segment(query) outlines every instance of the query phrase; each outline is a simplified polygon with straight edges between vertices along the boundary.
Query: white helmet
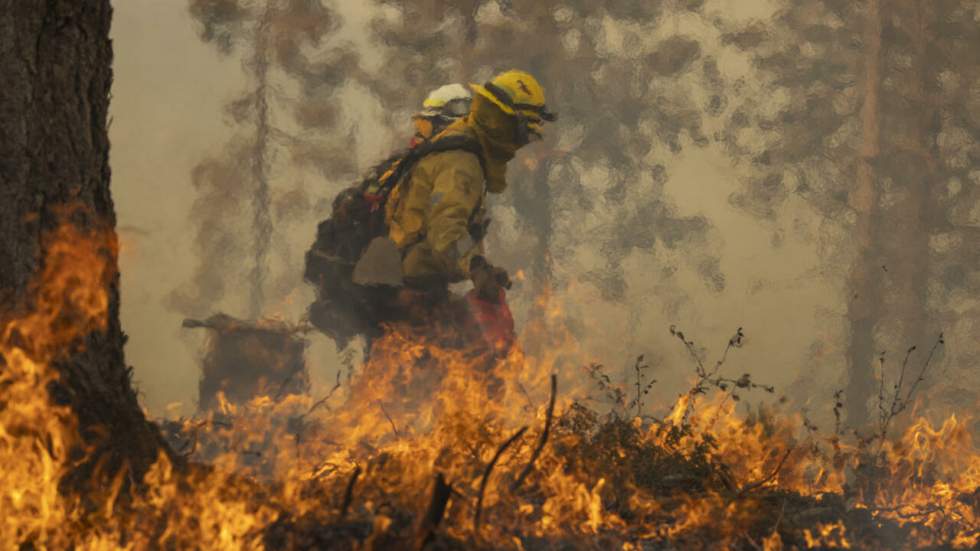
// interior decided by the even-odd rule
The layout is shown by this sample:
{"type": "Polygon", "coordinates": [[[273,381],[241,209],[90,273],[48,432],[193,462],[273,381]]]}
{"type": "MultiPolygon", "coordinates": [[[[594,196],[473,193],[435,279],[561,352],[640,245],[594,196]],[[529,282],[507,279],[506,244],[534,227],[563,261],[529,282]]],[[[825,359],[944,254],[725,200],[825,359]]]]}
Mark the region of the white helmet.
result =
{"type": "Polygon", "coordinates": [[[423,103],[423,109],[415,115],[418,117],[431,118],[457,119],[466,116],[469,111],[472,95],[470,91],[461,84],[454,83],[442,86],[430,92],[423,103]]]}

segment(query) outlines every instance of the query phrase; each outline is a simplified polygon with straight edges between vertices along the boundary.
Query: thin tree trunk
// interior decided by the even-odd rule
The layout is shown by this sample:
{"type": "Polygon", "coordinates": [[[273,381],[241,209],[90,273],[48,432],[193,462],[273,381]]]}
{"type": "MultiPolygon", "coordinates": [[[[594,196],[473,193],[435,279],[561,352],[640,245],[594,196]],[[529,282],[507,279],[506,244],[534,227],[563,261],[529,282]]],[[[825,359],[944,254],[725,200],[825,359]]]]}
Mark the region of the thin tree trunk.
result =
{"type": "Polygon", "coordinates": [[[881,288],[873,254],[875,242],[877,209],[876,174],[873,166],[879,153],[879,100],[880,78],[881,28],[879,0],[867,0],[864,68],[865,76],[862,113],[863,142],[858,164],[856,185],[848,198],[858,217],[853,237],[857,252],[848,280],[848,317],[850,328],[850,340],[847,352],[848,366],[848,384],[846,398],[847,423],[856,428],[863,426],[867,420],[867,402],[872,393],[873,381],[874,335],[880,312],[881,288]]]}
{"type": "MultiPolygon", "coordinates": [[[[72,222],[80,226],[97,224],[114,230],[115,216],[109,189],[110,176],[107,125],[112,55],[109,33],[111,15],[110,0],[67,2],[55,0],[0,0],[0,72],[5,78],[0,90],[0,314],[10,315],[24,303],[29,284],[42,267],[46,242],[44,235],[64,221],[61,213],[66,205],[81,207],[72,222]]],[[[107,330],[88,335],[69,359],[55,365],[61,379],[54,393],[59,401],[69,404],[77,414],[81,435],[94,450],[86,464],[76,472],[81,483],[87,482],[96,463],[103,460],[102,468],[112,473],[126,463],[137,481],[164,446],[156,428],[145,419],[130,381],[131,372],[123,358],[124,335],[120,327],[118,273],[110,280],[107,330]]]]}
{"type": "Polygon", "coordinates": [[[548,180],[551,164],[551,160],[540,158],[531,175],[522,182],[515,182],[515,204],[517,212],[533,229],[537,244],[532,252],[530,265],[532,274],[531,291],[536,297],[548,291],[551,286],[553,273],[551,257],[552,242],[551,235],[553,225],[551,205],[553,200],[548,180]]]}
{"type": "Polygon", "coordinates": [[[935,227],[941,225],[944,217],[934,198],[941,178],[938,162],[938,144],[936,139],[941,127],[941,114],[936,87],[938,82],[934,61],[929,58],[928,45],[936,38],[931,34],[937,8],[930,1],[904,5],[913,62],[912,81],[906,84],[906,94],[913,109],[898,116],[907,117],[914,123],[904,126],[906,134],[893,136],[900,146],[890,157],[900,161],[901,171],[895,183],[904,190],[900,199],[889,211],[890,226],[888,249],[889,313],[898,327],[894,334],[903,340],[896,348],[915,346],[922,352],[931,343],[925,342],[939,330],[931,326],[927,289],[931,275],[932,256],[930,246],[930,236],[935,227]]]}
{"type": "Polygon", "coordinates": [[[252,199],[253,209],[253,228],[255,240],[253,263],[249,277],[251,288],[249,314],[250,318],[256,319],[261,315],[264,304],[264,286],[267,270],[267,258],[271,242],[272,228],[271,216],[269,208],[270,186],[269,181],[268,156],[270,127],[269,122],[269,73],[270,29],[277,0],[268,0],[264,10],[256,26],[255,46],[252,67],[256,80],[255,99],[255,138],[251,163],[251,170],[255,185],[255,194],[252,199]]]}

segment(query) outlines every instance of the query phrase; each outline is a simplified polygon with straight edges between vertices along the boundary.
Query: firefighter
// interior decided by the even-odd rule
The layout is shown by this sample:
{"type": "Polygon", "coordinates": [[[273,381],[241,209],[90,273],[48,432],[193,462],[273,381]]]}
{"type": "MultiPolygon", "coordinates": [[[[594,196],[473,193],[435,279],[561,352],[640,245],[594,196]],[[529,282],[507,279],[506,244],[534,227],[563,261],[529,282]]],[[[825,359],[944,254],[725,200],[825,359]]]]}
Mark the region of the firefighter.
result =
{"type": "Polygon", "coordinates": [[[455,83],[445,85],[430,92],[423,102],[423,109],[413,116],[413,123],[416,131],[409,146],[414,147],[440,133],[452,123],[466,116],[469,112],[472,99],[471,92],[461,84],[455,83]]]}
{"type": "Polygon", "coordinates": [[[485,207],[486,194],[501,194],[507,187],[506,166],[520,148],[541,138],[544,123],[556,120],[556,116],[546,108],[544,90],[533,76],[523,71],[511,70],[498,75],[485,84],[470,86],[474,93],[468,116],[448,126],[435,140],[468,138],[477,144],[476,151],[460,149],[436,153],[422,158],[392,194],[385,207],[390,239],[400,252],[403,287],[400,300],[409,308],[424,316],[449,297],[448,285],[469,279],[475,288],[467,297],[474,317],[496,346],[508,346],[513,337],[513,322],[506,306],[505,291],[511,284],[506,272],[485,259],[482,243],[489,222],[485,207]]]}

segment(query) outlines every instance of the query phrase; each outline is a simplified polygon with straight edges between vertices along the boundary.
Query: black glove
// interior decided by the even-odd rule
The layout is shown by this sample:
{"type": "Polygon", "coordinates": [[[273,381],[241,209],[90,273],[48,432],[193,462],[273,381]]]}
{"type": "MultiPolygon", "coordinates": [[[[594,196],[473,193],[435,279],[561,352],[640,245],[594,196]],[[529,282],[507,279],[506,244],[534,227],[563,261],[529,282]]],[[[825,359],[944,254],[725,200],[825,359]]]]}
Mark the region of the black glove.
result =
{"type": "Polygon", "coordinates": [[[512,283],[505,269],[491,265],[483,256],[473,256],[470,262],[470,277],[477,292],[481,299],[491,302],[497,302],[500,296],[501,289],[510,289],[512,283]]]}

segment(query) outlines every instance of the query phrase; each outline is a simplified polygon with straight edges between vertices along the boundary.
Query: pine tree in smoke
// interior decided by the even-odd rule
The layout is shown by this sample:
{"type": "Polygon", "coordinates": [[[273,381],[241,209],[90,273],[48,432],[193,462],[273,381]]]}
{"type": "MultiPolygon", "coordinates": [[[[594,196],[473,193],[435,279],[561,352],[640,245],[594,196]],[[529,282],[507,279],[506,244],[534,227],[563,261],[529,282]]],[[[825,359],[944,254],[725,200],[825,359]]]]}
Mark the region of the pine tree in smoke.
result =
{"type": "Polygon", "coordinates": [[[967,24],[975,7],[968,2],[896,3],[809,0],[805,2],[782,2],[774,20],[755,22],[726,34],[727,42],[753,55],[757,78],[729,119],[724,139],[733,157],[752,158],[752,175],[731,201],[762,219],[776,220],[791,198],[800,198],[824,219],[825,258],[840,266],[846,307],[847,416],[850,426],[861,427],[867,420],[867,405],[875,387],[873,365],[881,350],[902,350],[911,345],[926,348],[944,324],[955,323],[963,330],[977,325],[976,305],[962,309],[950,305],[976,286],[976,277],[964,262],[976,261],[978,239],[966,213],[971,197],[976,204],[976,182],[969,175],[970,158],[976,158],[976,122],[968,116],[977,67],[974,57],[961,55],[978,45],[978,31],[967,24]]]}
{"type": "Polygon", "coordinates": [[[202,161],[191,175],[200,195],[191,214],[197,225],[197,246],[201,262],[189,287],[173,293],[173,303],[186,314],[200,315],[223,298],[229,281],[244,270],[240,260],[247,258],[248,316],[253,319],[261,316],[266,305],[270,256],[273,241],[277,225],[286,222],[274,218],[277,177],[277,154],[286,152],[288,168],[312,168],[322,176],[336,176],[352,169],[340,127],[340,112],[333,94],[345,83],[345,71],[356,65],[356,57],[348,47],[328,42],[340,25],[335,12],[320,0],[189,0],[189,11],[199,25],[200,37],[226,55],[240,54],[248,88],[226,108],[238,131],[221,155],[202,161]],[[248,205],[252,213],[248,221],[242,220],[238,213],[248,205]]]}

